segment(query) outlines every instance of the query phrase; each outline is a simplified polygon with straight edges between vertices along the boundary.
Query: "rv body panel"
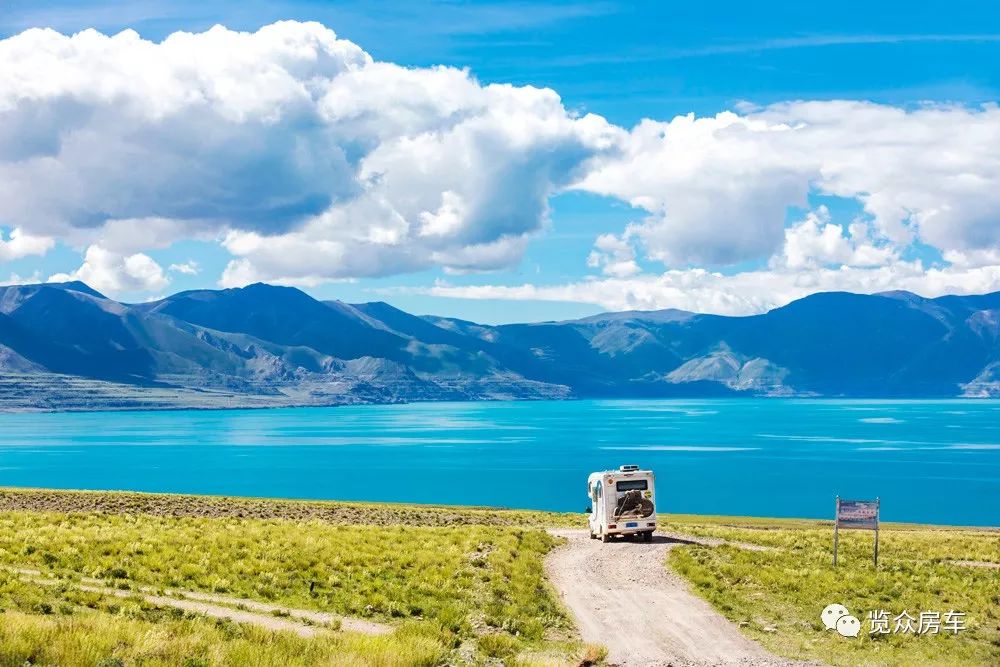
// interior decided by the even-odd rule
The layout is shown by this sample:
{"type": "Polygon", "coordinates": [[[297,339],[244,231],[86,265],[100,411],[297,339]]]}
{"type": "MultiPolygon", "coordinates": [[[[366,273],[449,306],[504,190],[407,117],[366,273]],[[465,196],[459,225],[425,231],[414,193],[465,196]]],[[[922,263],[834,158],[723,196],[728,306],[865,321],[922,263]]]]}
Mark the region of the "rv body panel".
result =
{"type": "Polygon", "coordinates": [[[655,476],[651,470],[639,470],[637,466],[623,466],[619,470],[594,473],[588,477],[588,493],[591,503],[591,510],[588,519],[591,536],[604,539],[614,535],[652,534],[656,527],[655,486],[655,476]]]}

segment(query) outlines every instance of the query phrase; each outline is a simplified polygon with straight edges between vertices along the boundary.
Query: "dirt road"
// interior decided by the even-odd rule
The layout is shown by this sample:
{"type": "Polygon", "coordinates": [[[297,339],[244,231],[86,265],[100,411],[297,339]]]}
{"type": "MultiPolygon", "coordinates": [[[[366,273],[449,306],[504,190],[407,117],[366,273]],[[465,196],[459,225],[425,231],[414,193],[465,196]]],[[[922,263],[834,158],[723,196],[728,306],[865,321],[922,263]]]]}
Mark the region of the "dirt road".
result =
{"type": "Polygon", "coordinates": [[[334,626],[344,631],[375,635],[386,634],[393,630],[390,626],[362,619],[343,617],[323,612],[299,609],[259,602],[254,600],[190,591],[167,590],[160,594],[153,588],[140,586],[133,590],[107,587],[102,581],[84,576],[78,582],[47,576],[38,570],[21,568],[10,568],[24,579],[43,585],[52,586],[68,583],[81,590],[123,598],[139,597],[151,604],[161,607],[171,607],[211,617],[254,625],[273,631],[288,631],[303,637],[312,637],[334,626]]]}
{"type": "Polygon", "coordinates": [[[569,543],[556,549],[545,562],[548,575],[572,613],[585,641],[605,645],[609,650],[608,663],[624,666],[669,666],[741,665],[747,667],[768,667],[801,664],[774,656],[740,633],[736,627],[690,591],[686,583],[665,566],[666,553],[672,546],[695,540],[676,536],[657,535],[652,543],[618,541],[606,544],[590,539],[586,530],[552,530],[553,534],[567,538],[569,543]]]}

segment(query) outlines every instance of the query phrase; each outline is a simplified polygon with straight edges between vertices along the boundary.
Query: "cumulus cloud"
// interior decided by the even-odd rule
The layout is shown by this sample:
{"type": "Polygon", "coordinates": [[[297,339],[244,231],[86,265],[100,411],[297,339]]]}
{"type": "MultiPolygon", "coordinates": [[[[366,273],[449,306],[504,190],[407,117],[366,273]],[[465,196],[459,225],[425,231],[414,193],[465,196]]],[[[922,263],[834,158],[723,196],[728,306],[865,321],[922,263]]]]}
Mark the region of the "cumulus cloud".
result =
{"type": "Polygon", "coordinates": [[[575,187],[625,200],[649,215],[629,231],[642,241],[649,255],[674,268],[693,265],[721,266],[770,257],[784,241],[786,212],[791,207],[806,207],[810,193],[858,200],[880,236],[902,246],[917,240],[945,251],[975,252],[1000,246],[1000,108],[991,104],[977,109],[955,106],[927,106],[911,110],[864,102],[826,101],[777,104],[743,113],[726,112],[710,117],[680,116],[668,122],[644,120],[623,141],[620,152],[596,157],[587,175],[575,187]]]}
{"type": "Polygon", "coordinates": [[[977,294],[1000,290],[1000,262],[990,253],[966,257],[953,256],[948,266],[926,266],[921,260],[903,260],[897,246],[885,239],[875,239],[868,222],[856,221],[847,227],[830,222],[830,212],[821,206],[785,229],[783,245],[762,268],[727,274],[702,268],[672,269],[658,274],[642,273],[635,264],[629,239],[610,235],[600,236],[587,262],[593,268],[602,268],[603,277],[591,276],[577,282],[558,285],[492,285],[460,286],[442,282],[416,291],[436,296],[473,299],[564,301],[594,304],[608,310],[651,310],[674,308],[695,312],[728,315],[746,315],[764,312],[816,292],[837,291],[872,293],[902,289],[930,297],[948,294],[977,294]]]}
{"type": "Polygon", "coordinates": [[[16,273],[11,273],[7,279],[0,279],[0,286],[18,285],[40,283],[42,280],[41,276],[39,272],[36,272],[29,276],[23,276],[16,273]]]}
{"type": "Polygon", "coordinates": [[[204,220],[180,220],[152,216],[143,218],[109,219],[98,227],[92,228],[73,228],[64,235],[65,242],[73,247],[86,247],[93,244],[98,244],[109,250],[124,254],[130,254],[146,250],[167,248],[180,239],[191,239],[203,241],[217,241],[220,235],[211,222],[204,220]]]}
{"type": "Polygon", "coordinates": [[[927,268],[919,261],[897,263],[877,268],[822,268],[804,272],[784,270],[759,270],[728,275],[703,269],[671,270],[658,275],[646,274],[629,278],[600,278],[559,285],[490,285],[460,286],[442,282],[415,291],[433,296],[472,299],[559,301],[593,304],[607,310],[651,310],[674,308],[693,312],[729,315],[745,315],[761,313],[816,292],[829,291],[849,291],[859,293],[873,293],[902,289],[930,297],[948,294],[978,294],[1000,290],[1000,266],[968,268],[927,268]]]}
{"type": "Polygon", "coordinates": [[[528,237],[546,224],[548,196],[576,180],[583,160],[612,145],[621,131],[597,116],[570,114],[552,89],[479,84],[466,70],[445,67],[409,68],[375,61],[359,47],[316,23],[279,22],[248,34],[217,27],[200,34],[176,33],[155,44],[128,30],[111,37],[90,30],[68,37],[50,30],[34,30],[0,41],[0,218],[38,234],[51,234],[126,255],[188,237],[217,238],[236,256],[222,281],[227,284],[242,275],[307,281],[395,273],[440,265],[460,271],[489,269],[516,263],[528,237]]]}
{"type": "Polygon", "coordinates": [[[771,265],[791,269],[811,269],[829,265],[855,267],[881,266],[898,259],[899,254],[895,245],[885,240],[879,243],[873,241],[870,226],[867,222],[857,221],[849,225],[845,231],[843,225],[832,223],[829,211],[824,205],[811,212],[802,220],[785,228],[783,253],[771,259],[771,265]]]}
{"type": "Polygon", "coordinates": [[[1000,265],[1000,248],[985,248],[971,251],[951,250],[947,250],[943,252],[943,259],[952,265],[958,267],[976,267],[994,265],[1000,265]]]}
{"type": "Polygon", "coordinates": [[[594,244],[594,248],[588,256],[586,265],[592,268],[600,268],[605,275],[622,278],[634,275],[642,271],[636,261],[635,249],[628,236],[620,237],[610,234],[602,234],[597,237],[594,244]]]}
{"type": "Polygon", "coordinates": [[[70,273],[60,273],[50,276],[47,282],[62,282],[80,280],[100,291],[115,294],[125,292],[148,291],[164,288],[169,282],[162,269],[152,258],[142,253],[124,255],[110,251],[98,245],[92,245],[86,249],[83,264],[76,270],[70,273]]]}
{"type": "Polygon", "coordinates": [[[34,236],[27,234],[20,228],[14,228],[10,233],[9,238],[5,240],[1,231],[0,234],[0,261],[10,261],[32,255],[43,255],[54,246],[55,242],[53,238],[45,236],[34,236]]]}
{"type": "MultiPolygon", "coordinates": [[[[584,263],[601,276],[564,286],[530,288],[531,293],[619,306],[668,305],[720,312],[754,312],[811,289],[915,289],[924,293],[993,288],[1000,255],[1000,108],[927,105],[911,108],[852,101],[792,102],[668,120],[645,120],[627,130],[596,115],[569,112],[553,89],[480,83],[466,70],[449,67],[408,68],[375,60],[359,47],[317,23],[279,22],[249,34],[217,27],[200,34],[176,33],[155,43],[129,30],[110,37],[91,30],[69,36],[37,28],[0,41],[0,223],[14,229],[0,244],[0,261],[45,253],[58,240],[85,253],[81,267],[70,274],[111,292],[161,289],[169,279],[148,253],[187,238],[217,243],[232,256],[218,282],[231,287],[261,280],[306,286],[439,268],[452,275],[506,269],[518,263],[532,239],[546,231],[551,196],[576,189],[628,202],[639,212],[637,221],[599,235],[584,263]],[[809,206],[819,198],[853,200],[861,212],[851,220],[837,220],[826,208],[809,206]],[[908,260],[921,245],[938,250],[941,266],[908,260]],[[642,274],[650,262],[662,262],[664,274],[642,274]],[[732,266],[760,268],[727,275],[732,266]]],[[[167,270],[192,276],[197,267],[184,262],[167,270]]],[[[466,288],[444,286],[441,295],[466,288]]]]}
{"type": "Polygon", "coordinates": [[[182,263],[173,263],[168,267],[170,271],[187,275],[196,275],[200,272],[200,268],[197,262],[193,260],[182,263]]]}
{"type": "Polygon", "coordinates": [[[335,196],[351,189],[351,169],[341,151],[323,141],[325,130],[317,120],[317,99],[322,93],[309,83],[370,61],[359,48],[315,24],[278,24],[249,35],[217,27],[203,34],[175,33],[159,44],[143,40],[132,30],[111,37],[89,30],[68,37],[49,30],[33,29],[0,42],[0,213],[15,223],[55,230],[98,226],[110,219],[172,218],[182,220],[197,218],[271,229],[291,224],[297,216],[320,210],[335,196]]]}

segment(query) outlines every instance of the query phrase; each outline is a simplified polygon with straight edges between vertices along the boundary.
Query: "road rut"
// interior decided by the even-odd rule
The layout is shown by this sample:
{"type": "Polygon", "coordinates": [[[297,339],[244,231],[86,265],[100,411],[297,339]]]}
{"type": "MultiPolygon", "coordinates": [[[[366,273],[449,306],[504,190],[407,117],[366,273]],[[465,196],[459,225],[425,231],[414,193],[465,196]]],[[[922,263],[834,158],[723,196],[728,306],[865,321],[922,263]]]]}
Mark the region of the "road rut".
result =
{"type": "Polygon", "coordinates": [[[340,616],[318,611],[300,609],[260,602],[253,600],[193,591],[165,590],[161,594],[154,588],[142,586],[131,589],[118,589],[107,586],[100,580],[82,576],[79,582],[47,576],[36,569],[10,568],[28,581],[50,586],[68,584],[80,590],[123,598],[137,597],[159,607],[171,607],[216,618],[254,625],[273,631],[288,631],[303,637],[312,637],[333,627],[346,631],[374,635],[387,634],[393,631],[391,626],[367,620],[340,616]]]}
{"type": "Polygon", "coordinates": [[[701,541],[676,535],[656,535],[652,543],[617,541],[606,544],[590,539],[587,530],[552,530],[552,534],[566,538],[568,543],[554,550],[546,560],[547,573],[574,617],[585,641],[606,645],[610,664],[630,667],[732,665],[751,667],[771,667],[803,664],[775,656],[745,636],[706,602],[692,593],[685,581],[669,571],[665,563],[667,551],[676,545],[701,541]]]}

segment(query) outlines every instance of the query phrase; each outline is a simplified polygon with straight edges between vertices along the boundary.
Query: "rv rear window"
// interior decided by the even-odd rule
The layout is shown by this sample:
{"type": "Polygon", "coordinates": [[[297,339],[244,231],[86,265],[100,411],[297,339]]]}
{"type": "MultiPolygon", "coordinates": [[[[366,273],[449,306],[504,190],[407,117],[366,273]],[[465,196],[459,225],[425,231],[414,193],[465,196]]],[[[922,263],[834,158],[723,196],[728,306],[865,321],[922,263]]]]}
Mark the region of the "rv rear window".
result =
{"type": "Polygon", "coordinates": [[[616,491],[642,490],[648,490],[648,481],[644,479],[639,480],[622,480],[616,482],[616,491]]]}

